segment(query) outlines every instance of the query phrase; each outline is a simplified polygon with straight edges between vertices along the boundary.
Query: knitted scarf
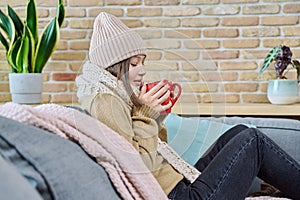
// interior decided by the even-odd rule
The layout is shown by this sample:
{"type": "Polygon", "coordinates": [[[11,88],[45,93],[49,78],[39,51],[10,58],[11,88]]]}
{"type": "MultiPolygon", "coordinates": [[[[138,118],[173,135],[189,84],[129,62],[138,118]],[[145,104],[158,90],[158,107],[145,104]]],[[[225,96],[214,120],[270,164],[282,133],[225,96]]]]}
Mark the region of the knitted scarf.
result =
{"type": "MultiPolygon", "coordinates": [[[[77,94],[79,101],[82,96],[89,95],[94,95],[97,93],[103,93],[110,94],[124,101],[129,105],[130,105],[132,108],[133,104],[130,99],[130,98],[125,89],[123,82],[119,80],[109,72],[106,70],[94,64],[89,61],[88,61],[84,63],[83,67],[82,74],[76,78],[77,94]]],[[[135,94],[138,95],[139,91],[136,87],[132,87],[134,91],[135,94]]]]}

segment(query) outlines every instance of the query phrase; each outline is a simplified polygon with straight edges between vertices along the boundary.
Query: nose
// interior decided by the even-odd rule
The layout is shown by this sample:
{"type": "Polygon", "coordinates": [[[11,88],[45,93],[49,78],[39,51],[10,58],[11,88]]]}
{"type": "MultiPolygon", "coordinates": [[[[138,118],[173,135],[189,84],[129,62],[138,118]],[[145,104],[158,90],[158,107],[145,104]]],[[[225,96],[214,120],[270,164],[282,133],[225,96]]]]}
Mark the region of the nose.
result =
{"type": "Polygon", "coordinates": [[[141,65],[139,71],[139,75],[144,76],[146,73],[146,69],[145,71],[144,65],[141,65]]]}

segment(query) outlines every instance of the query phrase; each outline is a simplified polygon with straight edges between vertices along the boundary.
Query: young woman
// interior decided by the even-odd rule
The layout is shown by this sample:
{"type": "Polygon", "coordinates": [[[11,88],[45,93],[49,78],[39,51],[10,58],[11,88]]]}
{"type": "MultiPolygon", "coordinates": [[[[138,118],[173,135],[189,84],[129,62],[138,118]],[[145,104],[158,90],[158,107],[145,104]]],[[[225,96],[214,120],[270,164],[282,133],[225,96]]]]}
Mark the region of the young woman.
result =
{"type": "Polygon", "coordinates": [[[255,129],[239,125],[231,129],[221,136],[207,154],[197,162],[194,167],[187,165],[183,160],[174,158],[172,151],[163,141],[167,140],[166,130],[162,122],[165,116],[159,113],[171,107],[171,102],[167,105],[161,105],[169,96],[168,86],[163,80],[148,92],[141,83],[146,72],[143,66],[146,56],[143,41],[139,35],[128,28],[117,18],[107,13],[100,13],[96,19],[90,45],[89,60],[83,65],[83,73],[76,80],[79,101],[84,109],[88,111],[91,115],[104,123],[128,140],[136,149],[145,163],[170,199],[241,199],[245,198],[253,179],[257,176],[276,187],[290,197],[296,199],[300,199],[300,165],[288,155],[277,145],[262,133],[255,129]]]}

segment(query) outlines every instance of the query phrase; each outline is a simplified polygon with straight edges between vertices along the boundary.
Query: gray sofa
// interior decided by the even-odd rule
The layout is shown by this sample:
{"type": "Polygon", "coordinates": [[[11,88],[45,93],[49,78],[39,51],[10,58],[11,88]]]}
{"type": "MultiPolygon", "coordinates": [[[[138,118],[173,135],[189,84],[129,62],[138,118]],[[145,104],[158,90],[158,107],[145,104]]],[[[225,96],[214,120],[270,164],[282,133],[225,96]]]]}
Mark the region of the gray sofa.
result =
{"type": "Polygon", "coordinates": [[[294,119],[276,118],[256,118],[226,117],[219,118],[209,118],[212,120],[232,125],[237,124],[247,124],[255,126],[272,139],[278,144],[296,160],[300,163],[300,121],[294,119]]]}
{"type": "MultiPolygon", "coordinates": [[[[292,119],[278,118],[256,118],[226,117],[219,118],[210,118],[210,120],[221,122],[232,125],[237,124],[244,124],[253,125],[267,135],[298,162],[300,163],[300,121],[292,119]]],[[[250,193],[256,192],[256,191],[260,190],[260,179],[255,179],[249,192],[250,193]]]]}
{"type": "MultiPolygon", "coordinates": [[[[107,200],[114,199],[120,199],[104,169],[99,165],[74,142],[61,138],[53,133],[0,116],[0,189],[1,199],[7,199],[11,200],[16,199],[58,199],[67,200],[82,199],[80,200],[103,199],[107,200]]],[[[300,162],[299,148],[300,140],[300,122],[296,120],[280,119],[265,119],[229,117],[221,118],[206,118],[206,120],[216,121],[229,124],[237,124],[241,123],[252,124],[256,126],[271,137],[297,160],[300,162]]]]}

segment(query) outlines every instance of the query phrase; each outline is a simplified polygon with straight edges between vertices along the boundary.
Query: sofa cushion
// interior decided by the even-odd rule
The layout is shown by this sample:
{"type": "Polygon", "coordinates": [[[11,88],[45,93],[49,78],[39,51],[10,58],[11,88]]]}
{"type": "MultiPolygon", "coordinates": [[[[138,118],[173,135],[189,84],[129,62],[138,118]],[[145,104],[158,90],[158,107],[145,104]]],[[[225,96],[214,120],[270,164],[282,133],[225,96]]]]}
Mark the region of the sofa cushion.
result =
{"type": "Polygon", "coordinates": [[[11,120],[0,116],[0,137],[9,144],[9,148],[3,145],[0,147],[3,155],[13,163],[19,169],[24,168],[19,172],[29,171],[31,175],[38,173],[43,179],[47,188],[43,186],[39,179],[35,179],[36,175],[29,178],[34,179],[31,183],[37,182],[37,188],[43,198],[46,199],[50,196],[55,199],[71,200],[76,199],[120,199],[103,168],[99,165],[82,150],[79,145],[71,141],[62,138],[56,135],[38,128],[11,120]],[[16,159],[11,159],[18,157],[24,160],[16,159]],[[16,153],[19,155],[11,155],[16,153]],[[46,194],[47,191],[51,194],[46,194]]]}
{"type": "Polygon", "coordinates": [[[229,128],[238,124],[243,124],[252,127],[256,127],[271,138],[273,140],[296,160],[300,163],[300,121],[298,120],[282,118],[265,118],[243,117],[185,117],[179,116],[171,112],[165,119],[165,123],[168,130],[168,137],[169,143],[184,159],[193,164],[198,158],[197,156],[201,156],[208,147],[214,141],[229,128]]]}
{"type": "Polygon", "coordinates": [[[171,112],[166,118],[164,122],[166,126],[168,133],[168,142],[171,147],[186,161],[192,165],[194,165],[199,159],[216,140],[222,134],[227,130],[233,126],[224,123],[211,121],[209,120],[198,118],[194,118],[182,117],[177,115],[171,112]]]}

